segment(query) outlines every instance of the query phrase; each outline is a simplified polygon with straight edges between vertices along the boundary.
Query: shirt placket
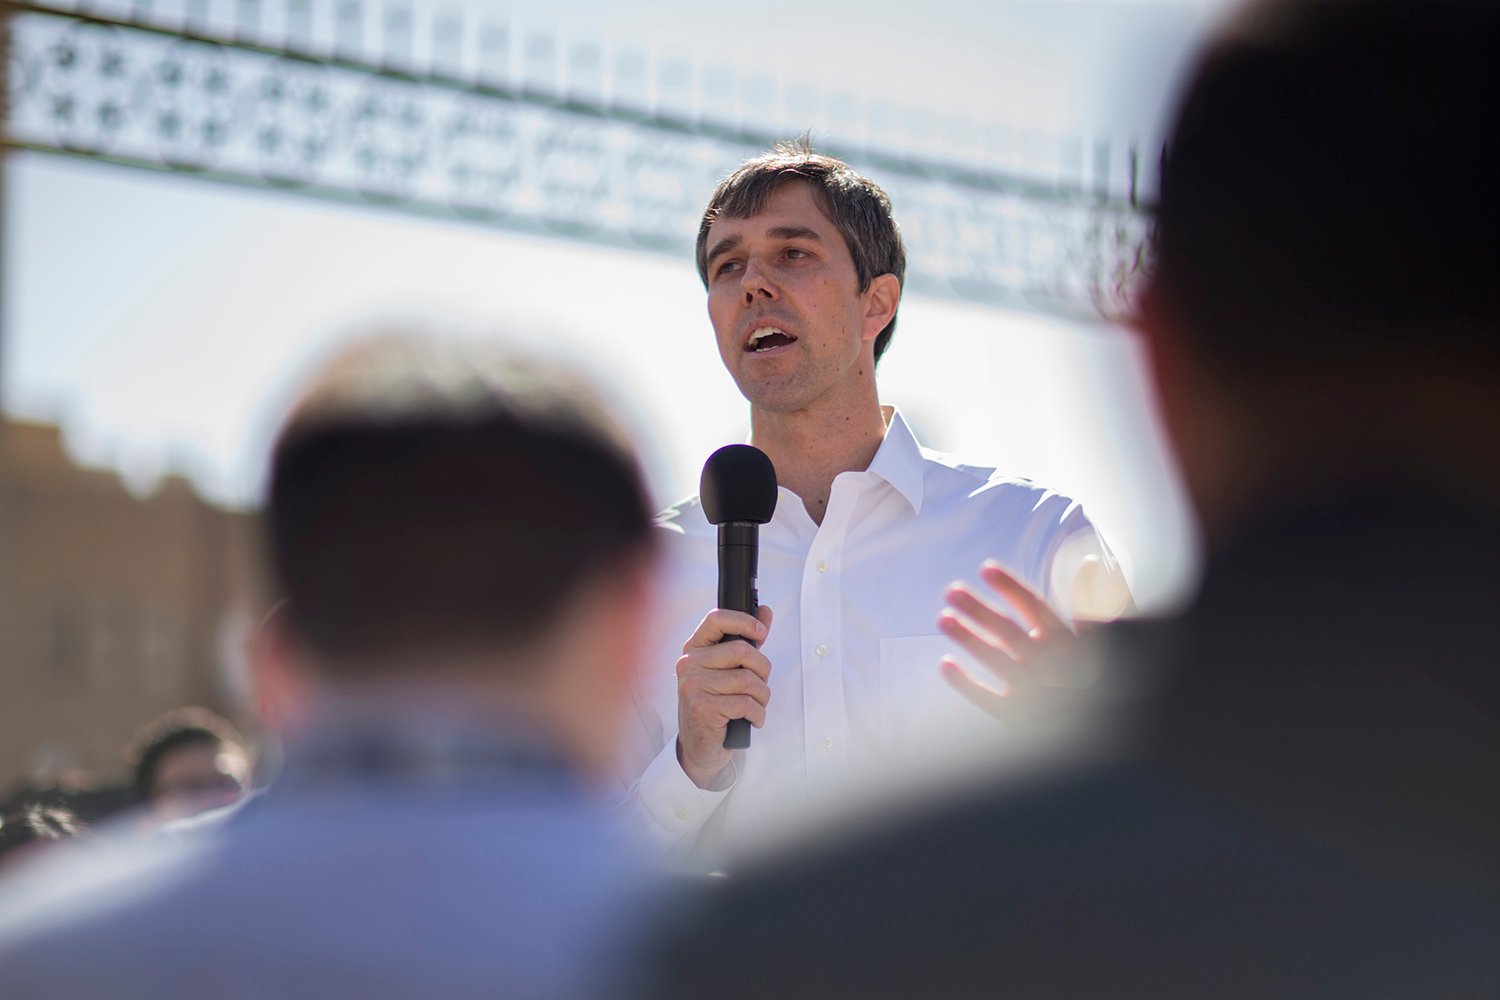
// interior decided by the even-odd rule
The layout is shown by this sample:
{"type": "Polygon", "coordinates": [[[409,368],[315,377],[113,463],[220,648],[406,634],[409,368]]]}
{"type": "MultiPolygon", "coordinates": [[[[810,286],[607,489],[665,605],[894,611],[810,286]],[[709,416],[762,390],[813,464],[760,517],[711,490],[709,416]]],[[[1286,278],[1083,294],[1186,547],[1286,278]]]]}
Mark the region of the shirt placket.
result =
{"type": "Polygon", "coordinates": [[[842,581],[843,551],[854,499],[852,490],[839,488],[847,484],[835,483],[827,511],[808,551],[802,573],[801,608],[801,655],[804,707],[804,753],[809,781],[815,785],[838,782],[847,773],[848,725],[843,672],[846,651],[842,626],[842,581]]]}

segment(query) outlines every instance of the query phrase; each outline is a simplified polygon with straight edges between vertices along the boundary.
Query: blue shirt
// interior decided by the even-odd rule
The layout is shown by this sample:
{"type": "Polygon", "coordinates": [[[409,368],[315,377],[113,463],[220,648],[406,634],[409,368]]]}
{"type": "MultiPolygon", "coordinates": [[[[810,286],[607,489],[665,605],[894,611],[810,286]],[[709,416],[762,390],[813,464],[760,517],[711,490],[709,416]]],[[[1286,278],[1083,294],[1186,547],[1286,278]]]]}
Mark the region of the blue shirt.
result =
{"type": "Polygon", "coordinates": [[[613,969],[631,950],[631,933],[661,890],[653,875],[568,770],[533,743],[508,740],[476,727],[443,730],[425,724],[400,730],[338,726],[289,751],[285,772],[268,794],[200,838],[129,841],[113,837],[44,861],[0,887],[0,977],[7,997],[359,997],[584,997],[614,993],[613,969]]]}

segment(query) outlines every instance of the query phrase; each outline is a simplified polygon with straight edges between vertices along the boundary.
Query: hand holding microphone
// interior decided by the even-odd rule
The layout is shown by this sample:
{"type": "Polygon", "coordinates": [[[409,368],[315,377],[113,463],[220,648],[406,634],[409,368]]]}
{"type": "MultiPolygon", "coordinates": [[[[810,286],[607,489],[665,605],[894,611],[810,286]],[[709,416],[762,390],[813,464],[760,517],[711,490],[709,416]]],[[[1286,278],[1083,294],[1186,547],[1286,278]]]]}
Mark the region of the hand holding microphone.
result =
{"type": "Polygon", "coordinates": [[[708,615],[684,646],[684,654],[677,664],[679,699],[679,763],[698,787],[714,787],[730,760],[730,751],[750,746],[750,729],[764,724],[769,688],[770,663],[758,648],[769,632],[770,611],[759,607],[755,586],[758,560],[758,528],[772,518],[777,498],[775,471],[766,455],[749,445],[730,445],[715,452],[704,466],[700,492],[705,516],[718,527],[719,564],[718,609],[708,615]]]}

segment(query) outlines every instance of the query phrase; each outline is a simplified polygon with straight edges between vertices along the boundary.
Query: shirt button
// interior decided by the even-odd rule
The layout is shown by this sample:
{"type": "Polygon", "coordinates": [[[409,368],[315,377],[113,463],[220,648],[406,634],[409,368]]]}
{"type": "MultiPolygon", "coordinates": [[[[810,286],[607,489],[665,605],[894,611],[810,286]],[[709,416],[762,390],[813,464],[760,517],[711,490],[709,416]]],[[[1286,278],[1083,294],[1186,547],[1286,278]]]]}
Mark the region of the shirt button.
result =
{"type": "Polygon", "coordinates": [[[828,646],[825,644],[820,644],[815,647],[814,651],[817,656],[822,657],[826,655],[828,651],[828,646]]]}
{"type": "Polygon", "coordinates": [[[827,570],[827,565],[826,561],[819,561],[816,566],[817,571],[820,573],[825,573],[827,570]]]}
{"type": "Polygon", "coordinates": [[[826,750],[832,749],[833,741],[829,738],[825,737],[821,742],[821,746],[826,750]]]}
{"type": "Polygon", "coordinates": [[[679,807],[675,809],[675,815],[678,820],[685,821],[689,818],[689,813],[685,808],[679,807]]]}

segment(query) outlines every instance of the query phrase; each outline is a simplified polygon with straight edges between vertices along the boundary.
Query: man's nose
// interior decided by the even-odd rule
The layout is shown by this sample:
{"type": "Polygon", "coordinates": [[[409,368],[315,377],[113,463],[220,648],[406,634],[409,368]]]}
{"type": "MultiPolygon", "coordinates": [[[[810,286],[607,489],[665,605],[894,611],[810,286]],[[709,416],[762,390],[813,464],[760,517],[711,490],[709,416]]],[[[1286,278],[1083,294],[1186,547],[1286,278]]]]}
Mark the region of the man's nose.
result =
{"type": "Polygon", "coordinates": [[[757,260],[753,258],[747,261],[740,281],[746,304],[751,304],[758,298],[774,299],[776,295],[776,288],[770,276],[757,260]]]}

